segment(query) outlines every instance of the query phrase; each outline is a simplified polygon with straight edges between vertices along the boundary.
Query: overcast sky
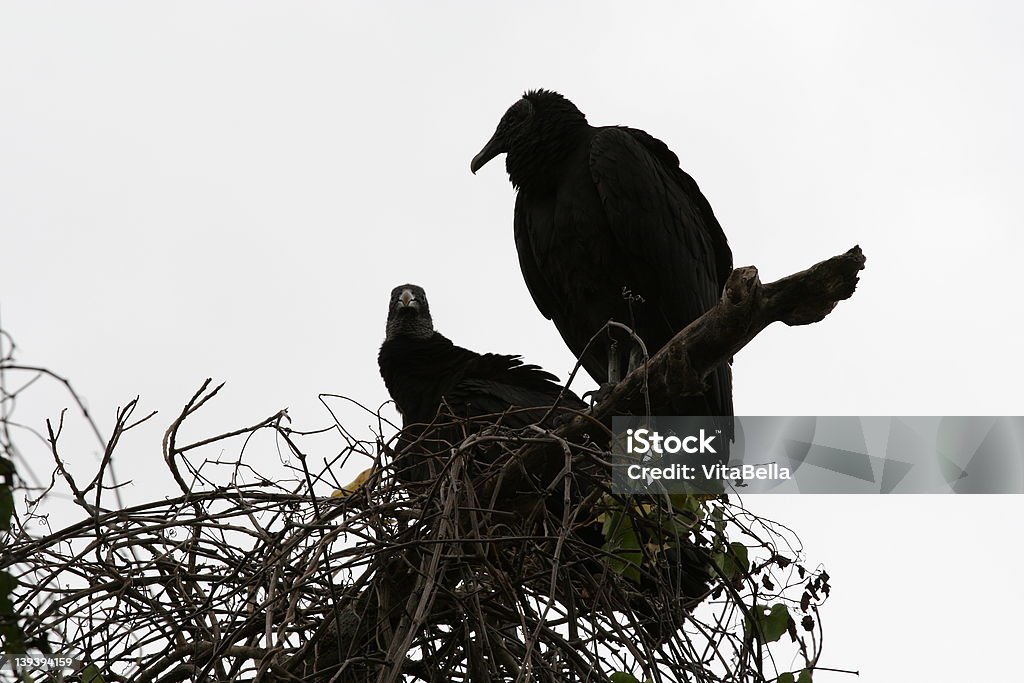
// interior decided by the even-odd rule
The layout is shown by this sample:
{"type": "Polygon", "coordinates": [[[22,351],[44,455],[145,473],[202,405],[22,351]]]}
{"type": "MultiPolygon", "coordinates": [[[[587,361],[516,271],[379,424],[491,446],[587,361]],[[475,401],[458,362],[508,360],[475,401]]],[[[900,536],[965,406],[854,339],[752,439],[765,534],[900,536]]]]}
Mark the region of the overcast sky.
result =
{"type": "MultiPolygon", "coordinates": [[[[468,165],[508,106],[527,88],[555,88],[573,100],[594,124],[630,124],[664,139],[704,190],[729,237],[737,265],[756,264],[767,282],[860,244],[869,258],[858,293],[819,325],[769,328],[735,359],[735,406],[739,415],[1024,414],[1021,282],[1024,88],[1024,8],[1011,2],[518,3],[420,2],[0,2],[0,324],[18,340],[21,358],[69,376],[108,431],[116,408],[140,393],[142,407],[161,414],[126,442],[119,471],[136,482],[125,497],[140,501],[165,488],[158,442],[165,427],[206,376],[229,384],[194,426],[193,437],[252,423],[286,406],[298,426],[322,426],[329,419],[316,394],[331,391],[375,406],[388,398],[375,366],[391,287],[409,281],[426,287],[437,327],[459,344],[482,351],[520,353],[565,378],[574,362],[552,325],[536,311],[520,275],[512,237],[513,192],[499,160],[472,177],[468,165]]],[[[1021,497],[803,497],[749,498],[748,505],[790,525],[804,538],[810,564],[823,563],[833,577],[834,597],[825,611],[825,666],[861,670],[863,680],[1007,680],[1006,653],[1016,651],[1024,589],[1007,578],[1020,567],[1021,497]]],[[[64,396],[42,386],[19,406],[19,420],[37,426],[67,403],[64,396]]],[[[83,472],[95,467],[94,445],[73,425],[68,434],[69,461],[83,472]]],[[[340,408],[352,431],[369,436],[367,415],[340,408]]],[[[280,465],[270,452],[251,455],[265,473],[280,465]]],[[[820,674],[815,681],[846,681],[850,676],[820,674]]]]}

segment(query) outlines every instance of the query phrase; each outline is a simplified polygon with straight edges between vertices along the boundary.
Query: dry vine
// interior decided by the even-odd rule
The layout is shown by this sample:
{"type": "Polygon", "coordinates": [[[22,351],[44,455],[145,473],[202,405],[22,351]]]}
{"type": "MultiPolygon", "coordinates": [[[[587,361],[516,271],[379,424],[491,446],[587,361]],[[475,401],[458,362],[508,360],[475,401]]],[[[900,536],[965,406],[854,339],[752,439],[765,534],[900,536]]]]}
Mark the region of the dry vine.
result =
{"type": "MultiPolygon", "coordinates": [[[[762,289],[752,269],[737,269],[721,303],[616,388],[604,404],[553,431],[512,433],[495,426],[433,452],[416,451],[434,474],[423,483],[398,483],[385,421],[373,410],[379,429],[372,440],[358,441],[339,423],[308,432],[294,429],[283,411],[247,427],[183,444],[181,427],[220,391],[207,380],[170,424],[163,440],[163,462],[181,494],[129,507],[119,503],[112,471],[122,436],[153,416],[137,417],[138,398],[118,411],[111,436],[103,437],[69,383],[46,369],[18,365],[11,349],[0,360],[0,446],[22,476],[13,483],[22,497],[5,538],[4,568],[19,580],[11,596],[26,646],[69,654],[97,666],[105,681],[611,681],[739,681],[810,680],[821,650],[818,608],[829,592],[827,573],[807,567],[795,533],[746,511],[735,500],[672,496],[626,500],[608,491],[607,430],[601,421],[613,411],[636,410],[638,381],[655,410],[676,366],[688,391],[773,319],[799,325],[819,319],[851,293],[864,257],[856,250],[762,289]],[[37,484],[25,476],[44,467],[27,461],[15,440],[14,403],[40,377],[62,382],[103,448],[98,471],[89,481],[77,481],[62,464],[64,412],[40,433],[54,475],[37,484]],[[375,466],[365,485],[345,498],[324,497],[339,467],[353,454],[370,457],[375,466]],[[82,516],[79,522],[39,535],[46,501],[59,488],[69,491],[82,516]],[[282,471],[255,473],[242,456],[266,433],[282,452],[282,471]],[[332,431],[341,445],[326,459],[306,445],[332,431]],[[681,590],[685,571],[703,571],[701,595],[681,590]]],[[[442,413],[437,424],[449,434],[456,421],[442,413]]]]}

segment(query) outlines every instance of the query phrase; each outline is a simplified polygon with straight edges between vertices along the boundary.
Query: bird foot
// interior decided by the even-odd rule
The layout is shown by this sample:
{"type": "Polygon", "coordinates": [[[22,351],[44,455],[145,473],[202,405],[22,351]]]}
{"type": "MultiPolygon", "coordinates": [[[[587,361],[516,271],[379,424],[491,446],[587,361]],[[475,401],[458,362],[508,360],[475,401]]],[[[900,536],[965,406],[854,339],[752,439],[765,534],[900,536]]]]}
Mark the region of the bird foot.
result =
{"type": "Polygon", "coordinates": [[[601,384],[598,389],[584,393],[582,397],[585,400],[589,401],[591,406],[595,406],[605,400],[612,392],[616,385],[616,383],[607,382],[601,384]]]}

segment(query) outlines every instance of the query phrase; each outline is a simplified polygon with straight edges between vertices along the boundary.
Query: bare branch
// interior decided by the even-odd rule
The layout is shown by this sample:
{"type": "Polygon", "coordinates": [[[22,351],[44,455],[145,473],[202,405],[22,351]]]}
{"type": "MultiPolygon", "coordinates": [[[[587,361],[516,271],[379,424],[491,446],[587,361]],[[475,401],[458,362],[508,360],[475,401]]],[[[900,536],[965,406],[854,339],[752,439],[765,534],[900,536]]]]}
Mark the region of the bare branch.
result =
{"type": "MultiPolygon", "coordinates": [[[[47,427],[41,446],[53,465],[52,484],[15,517],[5,543],[6,566],[17,581],[10,597],[27,639],[100,665],[105,680],[170,681],[467,681],[608,682],[616,671],[630,671],[638,680],[767,683],[782,673],[772,662],[799,659],[814,669],[822,643],[819,610],[830,589],[826,572],[808,568],[793,532],[754,516],[728,499],[623,499],[609,491],[608,419],[615,413],[659,411],[681,392],[698,392],[709,372],[729,359],[774,320],[797,326],[819,321],[853,292],[865,259],[858,248],[766,286],[752,267],[734,270],[719,304],[681,332],[612,390],[605,401],[552,432],[539,427],[512,433],[495,422],[485,430],[441,412],[433,424],[407,439],[401,458],[416,458],[427,478],[398,483],[384,417],[368,409],[380,431],[359,439],[334,417],[304,430],[287,427],[284,410],[255,423],[178,446],[178,434],[188,420],[220,391],[206,380],[163,434],[162,456],[181,495],[106,510],[100,505],[125,432],[149,418],[133,421],[137,397],[119,410],[96,473],[83,490],[66,469],[57,449],[67,415],[47,427]],[[353,454],[371,459],[377,468],[358,491],[342,499],[314,489],[341,476],[330,468],[353,454]],[[790,649],[777,657],[756,615],[768,604],[784,604],[793,618],[790,649]],[[51,532],[40,510],[59,487],[86,511],[81,520],[51,532]],[[272,449],[285,465],[262,475],[245,462],[246,449],[272,449]],[[441,434],[468,434],[460,443],[444,443],[441,434]]],[[[41,377],[71,384],[43,368],[15,365],[12,342],[0,370],[26,379],[0,396],[0,446],[10,453],[13,399],[41,377]]],[[[80,398],[71,394],[89,428],[98,433],[80,398]]]]}

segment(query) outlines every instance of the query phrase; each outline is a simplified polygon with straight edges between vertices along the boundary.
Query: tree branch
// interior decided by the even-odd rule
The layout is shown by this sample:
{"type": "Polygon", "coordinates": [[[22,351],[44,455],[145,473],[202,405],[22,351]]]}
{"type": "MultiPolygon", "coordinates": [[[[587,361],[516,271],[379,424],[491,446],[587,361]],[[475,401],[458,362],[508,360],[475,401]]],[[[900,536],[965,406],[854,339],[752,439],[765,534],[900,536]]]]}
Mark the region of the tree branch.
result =
{"type": "MultiPolygon", "coordinates": [[[[852,297],[858,282],[858,272],[864,268],[865,257],[858,245],[848,251],[767,285],[762,285],[755,266],[736,268],[727,280],[722,297],[717,304],[681,331],[645,363],[629,374],[598,404],[587,414],[580,414],[554,431],[555,437],[576,442],[586,434],[599,440],[597,434],[606,430],[613,415],[645,413],[659,414],[679,396],[701,394],[705,389],[705,378],[720,365],[727,362],[771,323],[780,321],[792,326],[811,324],[825,318],[839,302],[852,297]]],[[[554,455],[550,444],[538,444],[522,450],[520,457],[507,463],[501,476],[495,478],[493,488],[501,487],[501,497],[519,495],[525,490],[523,478],[528,472],[547,482],[556,474],[563,461],[554,455]]]]}
{"type": "Polygon", "coordinates": [[[658,414],[658,406],[668,405],[672,396],[701,394],[705,389],[704,379],[721,364],[727,362],[771,323],[780,321],[792,326],[805,325],[821,321],[842,301],[851,297],[858,282],[858,272],[864,268],[865,258],[858,245],[844,253],[767,285],[762,285],[755,266],[736,268],[727,280],[722,298],[716,305],[681,331],[643,365],[629,375],[593,410],[593,417],[603,422],[614,413],[634,412],[643,408],[641,393],[646,383],[653,414],[658,414]]]}

